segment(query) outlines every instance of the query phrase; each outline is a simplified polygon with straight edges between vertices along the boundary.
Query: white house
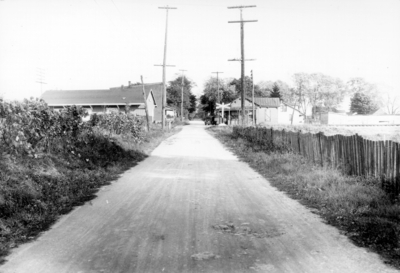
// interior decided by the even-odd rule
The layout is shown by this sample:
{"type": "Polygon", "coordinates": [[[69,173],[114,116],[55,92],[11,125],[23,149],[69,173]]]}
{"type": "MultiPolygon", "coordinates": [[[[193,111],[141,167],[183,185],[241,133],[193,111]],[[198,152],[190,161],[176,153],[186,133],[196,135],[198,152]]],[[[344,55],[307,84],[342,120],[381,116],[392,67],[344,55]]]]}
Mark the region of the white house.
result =
{"type": "MultiPolygon", "coordinates": [[[[282,103],[279,98],[258,97],[254,98],[255,112],[255,118],[256,124],[300,124],[304,122],[304,117],[300,113],[300,112],[293,107],[289,105],[282,103]]],[[[234,123],[235,118],[239,119],[241,110],[241,99],[239,98],[232,102],[230,112],[232,118],[234,123]]],[[[248,116],[250,121],[252,120],[252,103],[251,99],[246,99],[245,106],[245,115],[248,116]]]]}

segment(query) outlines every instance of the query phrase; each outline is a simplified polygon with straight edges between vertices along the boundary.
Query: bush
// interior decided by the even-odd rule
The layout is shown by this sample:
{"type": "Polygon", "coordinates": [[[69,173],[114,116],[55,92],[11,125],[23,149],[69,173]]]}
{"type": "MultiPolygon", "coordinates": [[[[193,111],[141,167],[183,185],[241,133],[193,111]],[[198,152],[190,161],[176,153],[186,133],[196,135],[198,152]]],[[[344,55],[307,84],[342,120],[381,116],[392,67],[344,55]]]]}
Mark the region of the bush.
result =
{"type": "Polygon", "coordinates": [[[32,157],[36,157],[38,153],[47,152],[53,143],[62,141],[66,147],[71,147],[78,137],[83,125],[82,119],[86,114],[83,108],[75,106],[66,107],[60,111],[55,111],[49,107],[43,100],[34,99],[18,102],[0,102],[0,137],[1,139],[0,146],[4,152],[14,155],[27,155],[32,157]]]}
{"type": "Polygon", "coordinates": [[[120,135],[128,135],[132,138],[137,142],[141,142],[143,139],[143,132],[144,120],[134,115],[121,112],[115,113],[113,112],[109,114],[100,114],[102,115],[94,114],[90,116],[89,125],[96,126],[106,131],[111,135],[113,134],[120,135]]]}

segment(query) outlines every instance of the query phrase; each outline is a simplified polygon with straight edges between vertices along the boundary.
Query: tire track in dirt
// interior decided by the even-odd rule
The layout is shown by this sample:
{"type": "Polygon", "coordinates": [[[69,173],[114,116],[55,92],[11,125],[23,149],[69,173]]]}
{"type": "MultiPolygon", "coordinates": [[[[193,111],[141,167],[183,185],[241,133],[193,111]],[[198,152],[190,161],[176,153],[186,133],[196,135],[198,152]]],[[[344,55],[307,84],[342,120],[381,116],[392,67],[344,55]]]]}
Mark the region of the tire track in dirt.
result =
{"type": "Polygon", "coordinates": [[[97,198],[64,216],[36,241],[21,246],[13,251],[6,264],[0,267],[0,272],[8,273],[29,272],[170,272],[364,272],[399,272],[384,265],[378,256],[352,244],[334,228],[323,223],[321,219],[306,208],[277,190],[246,164],[238,161],[236,157],[204,130],[204,126],[195,124],[184,127],[181,132],[165,141],[145,160],[125,173],[115,182],[99,191],[97,198]]]}

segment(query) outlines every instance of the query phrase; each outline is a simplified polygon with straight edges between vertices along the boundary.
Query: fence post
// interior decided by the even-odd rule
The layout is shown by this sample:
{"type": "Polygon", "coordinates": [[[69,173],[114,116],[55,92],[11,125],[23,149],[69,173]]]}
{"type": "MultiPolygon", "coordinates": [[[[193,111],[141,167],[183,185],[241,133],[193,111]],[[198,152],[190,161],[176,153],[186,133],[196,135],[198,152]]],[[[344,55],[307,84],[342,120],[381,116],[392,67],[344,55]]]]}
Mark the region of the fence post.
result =
{"type": "Polygon", "coordinates": [[[274,132],[272,126],[271,129],[271,143],[274,144],[274,132]]]}
{"type": "Polygon", "coordinates": [[[297,136],[298,151],[298,152],[301,156],[301,144],[300,137],[301,131],[298,131],[297,136]]]}
{"type": "Polygon", "coordinates": [[[319,132],[318,134],[319,148],[320,154],[321,166],[322,168],[324,164],[323,163],[323,158],[322,147],[321,138],[322,132],[319,132]]]}
{"type": "Polygon", "coordinates": [[[387,176],[386,178],[387,161],[387,156],[386,145],[386,141],[384,141],[382,142],[383,158],[383,167],[381,172],[383,180],[382,178],[383,189],[384,187],[386,190],[386,182],[387,176]]]}
{"type": "Polygon", "coordinates": [[[395,163],[396,169],[396,185],[397,190],[396,194],[398,194],[400,190],[400,158],[400,144],[398,143],[396,143],[396,165],[395,163]]]}

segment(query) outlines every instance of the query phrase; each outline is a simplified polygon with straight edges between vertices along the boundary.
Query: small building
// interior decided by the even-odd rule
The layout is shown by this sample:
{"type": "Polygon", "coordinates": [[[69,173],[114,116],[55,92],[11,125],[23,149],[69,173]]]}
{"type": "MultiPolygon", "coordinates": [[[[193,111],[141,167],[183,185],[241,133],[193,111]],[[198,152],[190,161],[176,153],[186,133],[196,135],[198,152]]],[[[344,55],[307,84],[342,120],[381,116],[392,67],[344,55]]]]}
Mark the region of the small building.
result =
{"type": "MultiPolygon", "coordinates": [[[[229,124],[236,125],[241,124],[241,114],[242,110],[241,103],[241,99],[239,98],[230,103],[230,109],[224,111],[224,117],[225,119],[229,119],[229,124]]],[[[247,99],[245,101],[245,117],[247,117],[251,122],[252,120],[252,104],[251,100],[247,99]]],[[[255,109],[259,106],[255,105],[255,109]]]]}
{"type": "MultiPolygon", "coordinates": [[[[293,107],[284,103],[278,98],[258,97],[254,98],[255,118],[255,122],[258,126],[258,124],[300,124],[304,122],[304,117],[293,107]]],[[[230,114],[232,119],[233,124],[240,124],[239,120],[241,115],[241,99],[239,98],[232,102],[230,110],[230,114]]],[[[249,121],[252,121],[253,110],[252,103],[251,99],[246,98],[245,107],[245,116],[249,118],[249,121]]]]}
{"type": "MultiPolygon", "coordinates": [[[[145,104],[143,96],[143,85],[129,85],[126,87],[122,86],[117,88],[94,90],[49,90],[44,93],[41,98],[51,107],[55,109],[59,109],[68,106],[74,105],[81,106],[86,109],[89,114],[96,113],[123,112],[129,112],[141,116],[145,116],[145,104]]],[[[144,86],[149,115],[152,122],[157,120],[155,109],[159,108],[153,93],[153,89],[159,88],[159,84],[145,84],[144,86]]]]}
{"type": "Polygon", "coordinates": [[[259,106],[256,110],[256,124],[278,124],[279,122],[279,113],[281,104],[279,98],[259,97],[255,98],[254,99],[255,104],[259,106]]]}

